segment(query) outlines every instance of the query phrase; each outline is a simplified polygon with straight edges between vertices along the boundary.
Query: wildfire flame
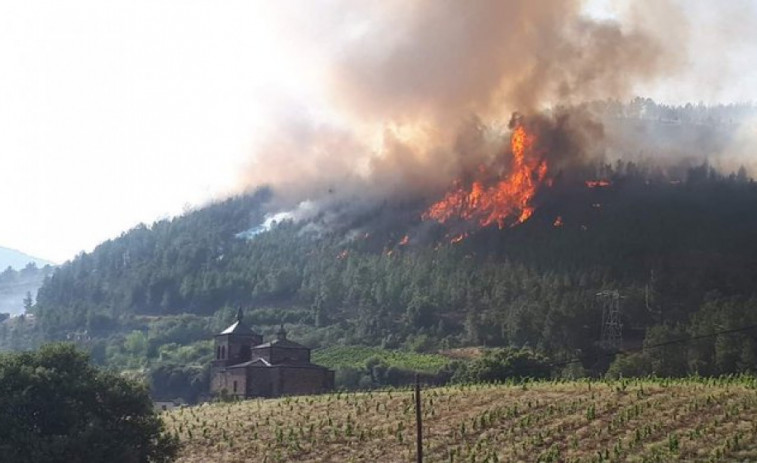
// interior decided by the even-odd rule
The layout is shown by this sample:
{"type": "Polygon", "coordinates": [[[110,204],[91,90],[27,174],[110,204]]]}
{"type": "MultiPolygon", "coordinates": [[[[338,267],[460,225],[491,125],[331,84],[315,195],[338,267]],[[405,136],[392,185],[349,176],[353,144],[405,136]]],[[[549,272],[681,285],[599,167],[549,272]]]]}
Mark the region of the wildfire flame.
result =
{"type": "Polygon", "coordinates": [[[450,241],[451,244],[459,243],[460,242],[467,237],[467,233],[463,233],[452,238],[450,241]]]}
{"type": "Polygon", "coordinates": [[[403,246],[408,244],[409,242],[409,235],[405,235],[402,239],[398,244],[399,246],[403,246]]]}
{"type": "Polygon", "coordinates": [[[510,143],[512,154],[512,164],[509,172],[490,186],[479,180],[474,181],[468,189],[460,186],[445,195],[443,199],[431,205],[421,217],[425,220],[435,220],[443,224],[453,218],[476,222],[483,227],[496,223],[500,228],[517,225],[529,219],[535,210],[530,202],[547,175],[547,163],[537,155],[534,148],[536,136],[528,132],[522,123],[518,123],[512,133],[510,143]]]}
{"type": "Polygon", "coordinates": [[[608,180],[601,179],[599,180],[589,180],[585,181],[586,186],[589,188],[601,188],[611,186],[612,182],[608,180]]]}
{"type": "Polygon", "coordinates": [[[562,227],[564,223],[562,217],[558,215],[553,223],[554,228],[555,227],[562,227]]]}

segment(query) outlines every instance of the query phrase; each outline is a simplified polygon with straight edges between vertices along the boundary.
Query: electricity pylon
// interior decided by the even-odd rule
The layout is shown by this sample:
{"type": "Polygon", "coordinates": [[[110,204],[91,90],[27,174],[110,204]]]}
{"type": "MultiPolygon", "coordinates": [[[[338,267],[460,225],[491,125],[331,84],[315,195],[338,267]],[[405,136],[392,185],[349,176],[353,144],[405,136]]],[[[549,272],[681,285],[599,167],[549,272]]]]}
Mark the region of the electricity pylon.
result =
{"type": "Polygon", "coordinates": [[[621,297],[619,291],[615,290],[603,290],[596,295],[602,307],[602,327],[600,341],[600,347],[606,351],[616,352],[622,350],[622,332],[621,309],[620,301],[621,297]]]}

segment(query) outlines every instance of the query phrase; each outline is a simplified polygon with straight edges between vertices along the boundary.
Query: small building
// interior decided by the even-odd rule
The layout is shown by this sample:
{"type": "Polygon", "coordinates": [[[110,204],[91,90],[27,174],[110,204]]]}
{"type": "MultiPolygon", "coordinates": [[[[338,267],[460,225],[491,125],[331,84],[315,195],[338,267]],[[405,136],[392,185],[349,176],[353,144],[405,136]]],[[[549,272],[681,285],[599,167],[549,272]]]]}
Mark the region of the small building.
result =
{"type": "Polygon", "coordinates": [[[211,372],[211,393],[215,395],[224,394],[240,398],[261,397],[276,397],[286,395],[301,395],[327,392],[334,388],[334,371],[322,366],[311,363],[311,350],[307,347],[287,339],[287,334],[282,325],[274,340],[264,343],[261,335],[256,333],[243,322],[243,314],[240,308],[235,322],[215,337],[215,359],[212,363],[211,372]]]}

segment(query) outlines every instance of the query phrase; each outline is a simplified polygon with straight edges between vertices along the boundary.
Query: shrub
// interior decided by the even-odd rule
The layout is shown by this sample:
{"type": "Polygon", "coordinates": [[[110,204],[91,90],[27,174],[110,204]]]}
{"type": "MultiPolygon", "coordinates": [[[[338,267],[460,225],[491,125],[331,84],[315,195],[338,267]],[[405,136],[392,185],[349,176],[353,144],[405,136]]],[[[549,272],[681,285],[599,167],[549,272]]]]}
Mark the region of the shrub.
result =
{"type": "Polygon", "coordinates": [[[514,378],[548,378],[551,373],[551,368],[547,358],[526,348],[520,349],[504,348],[487,351],[482,357],[463,367],[456,370],[453,377],[453,381],[460,382],[489,382],[502,381],[514,378]]]}

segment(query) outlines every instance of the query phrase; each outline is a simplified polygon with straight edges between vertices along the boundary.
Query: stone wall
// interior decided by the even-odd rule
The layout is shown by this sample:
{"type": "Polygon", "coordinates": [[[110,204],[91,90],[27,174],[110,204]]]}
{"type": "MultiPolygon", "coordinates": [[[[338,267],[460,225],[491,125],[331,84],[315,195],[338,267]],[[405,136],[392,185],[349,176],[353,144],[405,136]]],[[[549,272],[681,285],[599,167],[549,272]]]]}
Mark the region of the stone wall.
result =
{"type": "Polygon", "coordinates": [[[211,393],[216,394],[220,394],[224,392],[230,396],[236,396],[240,398],[244,398],[248,389],[247,380],[247,369],[243,368],[232,368],[225,370],[215,372],[211,380],[211,393]]]}
{"type": "Polygon", "coordinates": [[[326,369],[316,368],[280,367],[275,367],[276,371],[274,385],[276,388],[277,395],[300,395],[326,392],[333,389],[333,372],[326,369]]]}
{"type": "Polygon", "coordinates": [[[273,382],[273,369],[269,367],[259,367],[251,366],[247,368],[247,397],[271,397],[275,396],[273,382]]]}

